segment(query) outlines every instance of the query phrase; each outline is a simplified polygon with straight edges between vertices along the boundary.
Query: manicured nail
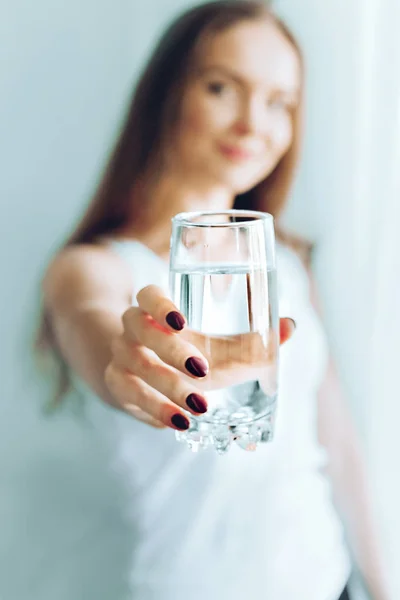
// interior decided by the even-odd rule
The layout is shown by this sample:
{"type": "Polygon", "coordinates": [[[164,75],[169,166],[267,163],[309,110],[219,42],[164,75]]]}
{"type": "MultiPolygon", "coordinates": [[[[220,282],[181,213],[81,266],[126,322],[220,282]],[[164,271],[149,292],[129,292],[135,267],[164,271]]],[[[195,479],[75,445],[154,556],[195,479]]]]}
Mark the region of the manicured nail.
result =
{"type": "Polygon", "coordinates": [[[178,414],[173,415],[171,419],[172,424],[177,428],[180,430],[185,430],[189,429],[190,424],[188,419],[184,416],[180,414],[176,413],[178,414]]]}
{"type": "Polygon", "coordinates": [[[166,321],[170,327],[171,327],[175,330],[179,331],[183,329],[185,324],[185,320],[184,318],[179,312],[175,311],[172,311],[168,313],[166,317],[166,321]]]}
{"type": "Polygon", "coordinates": [[[198,357],[191,357],[185,361],[185,365],[186,369],[193,375],[197,377],[206,377],[208,370],[206,363],[198,357]]]}
{"type": "Polygon", "coordinates": [[[202,414],[206,412],[207,412],[207,404],[205,400],[199,395],[195,393],[191,393],[186,399],[186,403],[189,408],[195,412],[202,414]]]}

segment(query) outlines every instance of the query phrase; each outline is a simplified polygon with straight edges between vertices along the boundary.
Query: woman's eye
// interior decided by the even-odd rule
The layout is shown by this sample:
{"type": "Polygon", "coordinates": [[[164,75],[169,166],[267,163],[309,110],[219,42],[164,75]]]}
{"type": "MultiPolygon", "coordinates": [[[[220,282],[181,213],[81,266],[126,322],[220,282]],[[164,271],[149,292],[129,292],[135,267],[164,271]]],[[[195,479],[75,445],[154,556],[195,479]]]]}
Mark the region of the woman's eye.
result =
{"type": "Polygon", "coordinates": [[[224,83],[220,82],[209,82],[207,86],[209,92],[213,94],[218,95],[222,94],[225,90],[226,89],[226,85],[224,83]]]}
{"type": "Polygon", "coordinates": [[[267,101],[267,106],[273,110],[275,110],[290,111],[293,107],[291,102],[288,100],[284,98],[272,98],[267,101]]]}
{"type": "Polygon", "coordinates": [[[285,102],[281,99],[274,99],[272,100],[268,100],[268,106],[273,109],[285,109],[286,107],[286,106],[285,102]]]}

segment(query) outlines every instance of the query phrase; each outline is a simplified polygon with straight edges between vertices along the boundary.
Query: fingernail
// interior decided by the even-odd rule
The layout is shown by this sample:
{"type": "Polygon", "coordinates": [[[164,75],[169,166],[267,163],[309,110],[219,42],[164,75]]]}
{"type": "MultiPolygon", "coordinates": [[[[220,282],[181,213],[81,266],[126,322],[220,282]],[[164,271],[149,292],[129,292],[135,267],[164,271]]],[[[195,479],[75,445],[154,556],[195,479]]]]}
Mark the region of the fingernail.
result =
{"type": "Polygon", "coordinates": [[[189,429],[190,424],[188,419],[184,416],[180,414],[176,413],[178,414],[173,415],[171,419],[172,424],[180,430],[185,430],[189,429]]]}
{"type": "Polygon", "coordinates": [[[179,331],[183,329],[185,324],[185,320],[184,318],[179,312],[175,311],[172,311],[168,313],[166,317],[166,321],[170,327],[171,327],[175,330],[179,331]]]}
{"type": "Polygon", "coordinates": [[[198,357],[191,357],[185,361],[185,365],[186,369],[193,375],[197,377],[206,377],[208,370],[206,363],[198,357]]]}
{"type": "Polygon", "coordinates": [[[291,321],[293,325],[293,328],[296,329],[297,325],[296,321],[292,318],[287,317],[287,319],[291,321]]]}
{"type": "Polygon", "coordinates": [[[189,408],[195,412],[202,414],[206,412],[207,412],[207,404],[205,400],[199,395],[195,393],[191,393],[186,399],[186,403],[189,408]]]}

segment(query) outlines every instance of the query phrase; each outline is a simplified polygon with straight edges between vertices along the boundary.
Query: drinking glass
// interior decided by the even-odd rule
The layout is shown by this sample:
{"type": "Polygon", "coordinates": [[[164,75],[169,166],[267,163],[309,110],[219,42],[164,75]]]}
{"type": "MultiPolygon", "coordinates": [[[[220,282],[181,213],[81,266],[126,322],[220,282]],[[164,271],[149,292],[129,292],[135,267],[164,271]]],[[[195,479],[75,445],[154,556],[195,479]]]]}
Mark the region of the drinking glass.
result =
{"type": "Polygon", "coordinates": [[[170,283],[172,299],[187,319],[187,324],[209,362],[210,369],[206,379],[196,382],[208,402],[209,410],[202,416],[189,415],[190,427],[186,432],[176,432],[177,440],[186,443],[194,452],[211,446],[219,453],[225,453],[233,442],[246,450],[255,450],[260,442],[270,441],[273,436],[278,387],[279,327],[274,225],[272,216],[263,212],[240,210],[189,212],[173,217],[170,259],[170,283]]]}

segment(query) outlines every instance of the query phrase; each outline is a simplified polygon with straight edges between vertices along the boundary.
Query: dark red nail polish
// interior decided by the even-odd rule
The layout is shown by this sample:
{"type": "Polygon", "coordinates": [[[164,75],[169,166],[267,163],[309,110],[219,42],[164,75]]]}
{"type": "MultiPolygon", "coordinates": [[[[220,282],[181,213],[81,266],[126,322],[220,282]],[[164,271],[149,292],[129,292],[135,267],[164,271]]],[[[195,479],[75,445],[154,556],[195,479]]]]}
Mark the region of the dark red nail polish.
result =
{"type": "Polygon", "coordinates": [[[182,330],[183,329],[185,324],[185,320],[184,318],[179,312],[175,311],[172,311],[167,314],[166,318],[166,322],[167,322],[169,326],[178,331],[182,330]]]}
{"type": "Polygon", "coordinates": [[[206,377],[208,370],[206,363],[198,357],[191,357],[185,361],[185,365],[186,369],[193,375],[197,377],[206,377]]]}
{"type": "Polygon", "coordinates": [[[186,403],[189,408],[195,412],[202,414],[206,412],[207,412],[207,404],[205,400],[199,395],[195,393],[191,393],[186,399],[186,403]]]}
{"type": "Polygon", "coordinates": [[[177,428],[180,430],[185,430],[189,429],[190,424],[188,419],[184,416],[180,414],[176,413],[178,414],[173,415],[171,419],[172,424],[177,428]]]}

